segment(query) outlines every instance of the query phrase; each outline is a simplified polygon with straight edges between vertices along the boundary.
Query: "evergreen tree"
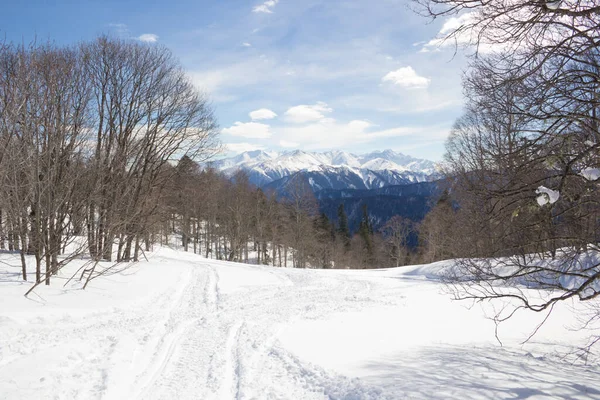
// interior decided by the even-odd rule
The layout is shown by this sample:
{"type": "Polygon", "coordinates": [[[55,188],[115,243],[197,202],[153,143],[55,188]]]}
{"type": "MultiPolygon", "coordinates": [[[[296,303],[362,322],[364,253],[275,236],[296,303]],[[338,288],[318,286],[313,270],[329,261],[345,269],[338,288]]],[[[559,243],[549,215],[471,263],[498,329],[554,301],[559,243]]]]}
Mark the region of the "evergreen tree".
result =
{"type": "Polygon", "coordinates": [[[334,238],[331,237],[331,227],[332,225],[329,219],[325,213],[321,213],[319,218],[315,223],[315,230],[317,234],[318,242],[320,263],[322,268],[330,268],[332,263],[332,249],[334,241],[334,238]]]}
{"type": "Polygon", "coordinates": [[[350,233],[348,225],[348,219],[344,207],[343,202],[338,208],[338,233],[342,239],[342,240],[347,251],[350,246],[350,233]]]}
{"type": "Polygon", "coordinates": [[[330,228],[330,223],[329,219],[325,213],[321,213],[317,224],[318,229],[322,230],[324,232],[329,232],[330,228]]]}
{"type": "Polygon", "coordinates": [[[332,243],[335,243],[336,239],[336,227],[334,222],[330,222],[330,228],[329,226],[330,234],[330,238],[332,243]]]}
{"type": "Polygon", "coordinates": [[[363,215],[360,223],[359,230],[359,234],[363,241],[363,246],[366,253],[366,257],[365,262],[368,263],[373,260],[374,251],[373,253],[372,226],[369,219],[367,204],[363,204],[363,215]]]}

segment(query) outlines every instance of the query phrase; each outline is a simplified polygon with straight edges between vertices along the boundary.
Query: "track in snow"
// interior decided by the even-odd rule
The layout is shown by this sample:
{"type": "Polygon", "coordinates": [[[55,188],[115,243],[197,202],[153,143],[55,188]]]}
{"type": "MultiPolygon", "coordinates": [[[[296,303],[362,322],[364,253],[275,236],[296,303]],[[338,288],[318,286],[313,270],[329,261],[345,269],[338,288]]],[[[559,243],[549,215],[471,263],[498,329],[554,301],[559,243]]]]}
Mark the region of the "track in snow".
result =
{"type": "MultiPolygon", "coordinates": [[[[540,393],[558,393],[571,398],[600,398],[600,391],[593,383],[598,369],[573,369],[568,376],[577,376],[578,382],[553,387],[546,376],[559,375],[561,367],[541,359],[522,357],[516,352],[498,352],[496,347],[472,347],[478,336],[463,327],[453,327],[446,313],[460,306],[439,309],[447,300],[424,307],[439,288],[437,283],[411,277],[377,272],[289,270],[210,261],[191,255],[161,250],[122,287],[100,288],[97,295],[108,300],[125,289],[140,290],[133,300],[98,309],[92,308],[81,315],[58,312],[58,316],[35,310],[26,324],[0,314],[0,398],[176,399],[236,400],[241,399],[337,399],[356,400],[410,398],[514,397],[525,390],[512,382],[512,365],[531,368],[533,385],[542,382],[540,393]],[[304,345],[310,350],[312,343],[335,347],[342,342],[351,362],[363,345],[371,345],[375,355],[379,339],[387,346],[401,341],[398,336],[409,331],[417,331],[417,340],[411,339],[421,350],[408,349],[406,353],[382,355],[366,367],[384,372],[378,378],[352,379],[335,372],[336,368],[310,363],[306,357],[320,359],[318,352],[301,351],[301,358],[282,341],[286,332],[297,323],[307,327],[304,345]],[[462,375],[452,375],[464,363],[489,359],[489,355],[498,356],[497,363],[505,369],[489,373],[494,366],[468,366],[479,374],[465,381],[462,375]],[[431,350],[429,343],[443,336],[434,334],[439,331],[458,333],[462,344],[431,350]],[[325,326],[328,332],[311,334],[311,321],[332,321],[339,315],[359,315],[358,321],[343,320],[325,326]],[[436,385],[436,373],[453,390],[441,392],[436,385]],[[398,312],[404,312],[400,326],[381,322],[395,319],[398,312]],[[371,321],[377,326],[366,337],[359,335],[371,321]],[[509,387],[494,387],[499,378],[507,378],[509,387]],[[383,317],[372,316],[372,310],[384,310],[383,317]],[[450,370],[443,368],[446,363],[458,366],[450,370]],[[431,324],[423,324],[423,318],[431,318],[431,324]],[[478,354],[476,359],[460,352],[478,354]],[[25,369],[29,374],[15,375],[25,369]],[[329,332],[336,325],[339,332],[329,332]],[[430,361],[420,364],[420,357],[430,361]]],[[[83,299],[90,294],[79,292],[78,296],[83,299]]]]}
{"type": "Polygon", "coordinates": [[[188,321],[170,344],[169,350],[164,352],[167,356],[160,359],[158,373],[153,374],[138,398],[161,399],[174,398],[234,399],[269,398],[287,398],[286,392],[294,391],[318,398],[323,398],[329,380],[333,378],[322,371],[314,376],[321,376],[324,383],[320,385],[293,374],[299,373],[306,375],[306,371],[296,369],[298,361],[291,358],[281,358],[282,349],[274,350],[281,327],[299,318],[316,318],[324,313],[354,309],[359,304],[350,300],[352,293],[368,293],[369,286],[361,282],[346,281],[342,282],[328,278],[323,279],[316,275],[314,280],[292,271],[274,274],[266,268],[250,271],[250,267],[228,263],[212,263],[200,263],[194,269],[193,282],[186,282],[190,295],[183,296],[180,306],[183,320],[188,321]],[[260,284],[261,278],[253,277],[254,283],[250,286],[229,288],[225,294],[219,284],[220,274],[226,272],[228,277],[240,273],[263,275],[267,284],[260,284]],[[259,383],[276,387],[277,378],[283,381],[279,392],[268,387],[258,391],[259,383]],[[291,365],[287,368],[280,365],[287,359],[291,365]],[[325,307],[314,307],[318,303],[325,307]],[[282,372],[291,376],[280,376],[282,372]],[[279,375],[274,377],[265,372],[279,375]],[[331,293],[340,293],[337,297],[331,293]]]}

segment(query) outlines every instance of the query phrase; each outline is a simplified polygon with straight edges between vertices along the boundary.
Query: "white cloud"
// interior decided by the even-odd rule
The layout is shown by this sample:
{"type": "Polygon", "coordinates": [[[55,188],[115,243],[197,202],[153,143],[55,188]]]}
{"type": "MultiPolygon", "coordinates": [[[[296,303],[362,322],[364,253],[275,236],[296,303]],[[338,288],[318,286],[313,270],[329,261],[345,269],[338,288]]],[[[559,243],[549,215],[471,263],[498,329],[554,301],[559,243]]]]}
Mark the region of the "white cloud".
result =
{"type": "Polygon", "coordinates": [[[446,20],[443,25],[439,33],[442,35],[446,35],[464,26],[466,26],[474,22],[474,13],[466,13],[456,17],[452,17],[446,20]]]}
{"type": "Polygon", "coordinates": [[[422,89],[428,87],[431,80],[428,78],[423,77],[418,75],[412,67],[408,66],[409,67],[403,67],[397,70],[392,71],[385,75],[382,79],[383,82],[391,82],[396,85],[400,86],[407,89],[422,89]]]}
{"type": "Polygon", "coordinates": [[[280,146],[286,148],[296,148],[300,146],[299,143],[295,142],[290,142],[285,140],[281,140],[279,143],[280,146]]]}
{"type": "Polygon", "coordinates": [[[333,111],[325,102],[319,102],[314,105],[299,105],[288,109],[285,114],[286,120],[290,122],[299,124],[312,122],[321,120],[325,119],[325,113],[329,113],[333,111]]]}
{"type": "Polygon", "coordinates": [[[247,47],[252,47],[252,44],[248,42],[244,42],[242,45],[242,46],[247,47]]]}
{"type": "Polygon", "coordinates": [[[280,0],[268,0],[263,3],[263,4],[255,6],[252,11],[255,13],[273,13],[273,9],[277,4],[280,0]]]}
{"type": "Polygon", "coordinates": [[[243,142],[245,143],[228,143],[225,145],[227,149],[227,151],[234,153],[242,153],[247,151],[260,150],[264,150],[265,148],[264,146],[247,143],[243,142]]]}
{"type": "Polygon", "coordinates": [[[228,102],[237,99],[246,87],[268,83],[279,80],[283,75],[277,63],[270,59],[261,58],[257,56],[252,58],[230,64],[219,65],[209,70],[193,70],[188,73],[196,85],[201,89],[210,93],[212,99],[218,102],[228,102]]]}
{"type": "Polygon", "coordinates": [[[272,135],[269,125],[260,123],[252,122],[244,123],[240,122],[236,122],[233,126],[223,129],[222,132],[233,136],[249,138],[262,139],[270,138],[272,135]]]}
{"type": "Polygon", "coordinates": [[[150,43],[154,43],[158,41],[159,36],[155,34],[147,33],[148,34],[143,34],[137,37],[138,40],[143,42],[150,43]]]}
{"type": "MultiPolygon", "coordinates": [[[[210,70],[191,70],[190,74],[199,87],[208,91],[216,102],[230,101],[236,99],[250,87],[268,98],[278,98],[282,102],[292,105],[303,104],[293,99],[300,94],[328,91],[332,85],[339,85],[335,92],[344,93],[349,82],[353,85],[371,84],[372,76],[382,76],[382,64],[389,62],[383,55],[371,54],[359,59],[349,59],[345,49],[325,51],[315,47],[302,47],[302,51],[294,49],[292,55],[270,52],[268,57],[262,57],[257,53],[241,59],[237,56],[225,62],[215,61],[210,70]],[[312,62],[306,59],[307,52],[311,54],[312,62]]],[[[365,87],[363,92],[379,91],[377,87],[365,87]]],[[[418,65],[407,61],[405,65],[411,65],[417,70],[418,65]]],[[[385,72],[399,68],[399,66],[389,67],[385,72]]],[[[458,95],[462,94],[458,83],[458,95]]],[[[460,72],[456,72],[451,76],[455,77],[460,72]]],[[[459,84],[460,79],[455,79],[459,84]]]]}
{"type": "Polygon", "coordinates": [[[250,112],[249,115],[250,117],[253,121],[258,120],[269,120],[274,118],[277,117],[277,114],[271,110],[264,108],[250,112]]]}
{"type": "Polygon", "coordinates": [[[319,121],[300,126],[290,125],[275,129],[275,134],[280,140],[280,145],[288,144],[292,147],[300,147],[309,149],[342,148],[346,147],[350,144],[363,144],[375,142],[378,140],[402,137],[421,137],[425,135],[431,139],[438,136],[446,137],[449,131],[448,127],[433,127],[429,126],[415,127],[399,127],[381,130],[372,130],[376,127],[370,122],[363,120],[354,120],[347,123],[337,121],[331,118],[326,118],[319,121]]]}
{"type": "MultiPolygon", "coordinates": [[[[228,128],[222,129],[224,134],[252,139],[258,139],[259,144],[245,143],[239,143],[227,144],[227,148],[233,152],[240,152],[264,148],[269,146],[278,145],[282,148],[302,148],[314,150],[319,150],[337,148],[346,148],[350,145],[360,147],[369,146],[388,147],[394,143],[402,143],[402,147],[413,146],[421,147],[443,142],[449,133],[452,123],[448,122],[432,125],[401,126],[384,129],[365,119],[359,119],[347,121],[339,121],[330,116],[324,115],[334,111],[325,103],[319,102],[311,106],[303,105],[290,108],[291,111],[274,126],[254,121],[245,123],[237,122],[228,128]]],[[[275,113],[268,109],[258,109],[249,113],[251,117],[265,117],[275,113]]]]}
{"type": "Polygon", "coordinates": [[[468,13],[455,17],[447,18],[436,37],[425,44],[421,51],[426,52],[430,50],[430,48],[437,48],[458,45],[466,45],[471,44],[474,33],[471,29],[466,29],[474,20],[472,13],[468,13]],[[458,29],[462,31],[455,33],[454,32],[458,29]],[[448,37],[454,33],[454,34],[453,38],[448,37]]]}
{"type": "Polygon", "coordinates": [[[372,125],[370,122],[361,120],[353,120],[348,123],[348,127],[352,129],[352,130],[363,131],[371,127],[372,125]]]}
{"type": "Polygon", "coordinates": [[[476,24],[475,14],[471,12],[456,17],[452,17],[447,19],[438,33],[435,38],[426,43],[419,52],[428,52],[431,50],[438,50],[442,48],[458,46],[465,47],[476,47],[478,53],[489,53],[493,51],[507,49],[511,47],[510,39],[503,43],[501,39],[506,33],[502,27],[502,23],[484,26],[480,24],[476,24]],[[485,37],[490,35],[498,40],[496,43],[490,43],[485,37]],[[483,34],[483,28],[488,32],[483,34]]]}

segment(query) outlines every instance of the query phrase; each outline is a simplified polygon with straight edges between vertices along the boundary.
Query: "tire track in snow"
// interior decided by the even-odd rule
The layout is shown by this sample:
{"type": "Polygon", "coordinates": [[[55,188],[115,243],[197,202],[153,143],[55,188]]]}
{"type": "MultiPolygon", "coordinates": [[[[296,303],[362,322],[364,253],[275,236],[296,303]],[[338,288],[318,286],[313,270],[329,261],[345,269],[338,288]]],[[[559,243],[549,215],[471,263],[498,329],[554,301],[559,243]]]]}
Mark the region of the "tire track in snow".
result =
{"type": "MultiPolygon", "coordinates": [[[[201,272],[196,289],[182,305],[185,312],[182,316],[187,322],[178,339],[172,346],[169,357],[156,375],[151,386],[154,390],[147,390],[143,392],[151,398],[165,398],[169,399],[174,397],[193,398],[210,398],[211,393],[216,393],[222,380],[222,368],[216,373],[210,372],[217,367],[225,365],[226,361],[222,359],[222,353],[227,335],[223,332],[219,315],[225,310],[221,310],[221,298],[218,287],[219,277],[214,267],[205,263],[196,267],[201,272]],[[210,377],[205,384],[201,384],[203,376],[210,377]]],[[[149,398],[143,395],[139,398],[149,398]]]]}
{"type": "Polygon", "coordinates": [[[217,311],[220,307],[221,302],[219,288],[219,276],[214,267],[208,264],[204,264],[204,267],[208,270],[208,275],[205,286],[204,291],[204,303],[206,304],[208,312],[213,312],[217,311]]]}
{"type": "Polygon", "coordinates": [[[282,394],[279,387],[270,387],[264,388],[264,393],[268,393],[267,398],[296,398],[300,395],[304,398],[374,400],[394,400],[394,397],[387,394],[379,387],[373,387],[357,379],[348,378],[328,371],[315,365],[303,362],[296,356],[280,347],[274,346],[269,353],[268,368],[280,375],[284,381],[288,381],[283,387],[290,391],[299,391],[298,395],[284,390],[282,394]]]}
{"type": "MultiPolygon", "coordinates": [[[[176,349],[184,338],[188,336],[188,332],[192,326],[200,321],[201,317],[197,314],[190,314],[190,311],[197,311],[198,308],[192,306],[196,302],[198,290],[200,288],[203,275],[201,268],[192,268],[190,274],[187,278],[181,294],[176,301],[171,304],[170,315],[164,324],[168,332],[164,335],[159,337],[158,343],[155,347],[155,351],[153,359],[143,369],[143,375],[138,377],[134,396],[129,398],[137,398],[142,399],[146,398],[151,390],[162,375],[165,369],[169,364],[174,354],[176,349]]],[[[205,276],[205,287],[210,284],[208,276],[205,276]]]]}
{"type": "MultiPolygon", "coordinates": [[[[170,336],[163,339],[156,361],[145,375],[145,380],[137,394],[139,399],[154,398],[166,399],[177,398],[225,399],[264,398],[260,390],[257,397],[250,394],[256,390],[257,381],[265,381],[263,373],[255,373],[265,365],[282,364],[282,360],[273,359],[273,346],[277,346],[277,334],[280,328],[296,318],[319,318],[322,313],[314,307],[316,303],[329,312],[350,306],[348,293],[369,293],[371,286],[362,282],[302,275],[292,272],[284,274],[283,286],[261,286],[255,289],[243,289],[220,295],[218,266],[202,263],[194,267],[195,273],[186,287],[186,293],[181,300],[177,317],[169,322],[175,325],[170,336]]],[[[310,392],[312,387],[320,388],[335,385],[336,377],[325,377],[322,371],[315,371],[304,385],[299,383],[307,380],[298,374],[307,374],[295,361],[291,367],[288,360],[285,380],[290,382],[302,393],[310,392]]],[[[273,370],[266,382],[280,375],[279,371],[273,370]]],[[[332,389],[332,393],[344,393],[344,388],[332,389]]],[[[284,395],[275,398],[288,398],[284,395]]]]}
{"type": "Polygon", "coordinates": [[[139,389],[133,398],[143,399],[147,398],[148,393],[152,386],[162,374],[172,357],[176,347],[180,342],[186,331],[200,319],[193,319],[181,323],[174,332],[170,335],[171,337],[165,340],[165,345],[160,349],[155,364],[150,366],[150,371],[145,374],[147,376],[141,384],[139,389]]]}
{"type": "Polygon", "coordinates": [[[241,371],[240,364],[240,336],[245,326],[245,322],[243,321],[237,323],[230,328],[227,341],[225,345],[225,357],[224,376],[219,393],[218,398],[223,399],[239,399],[241,382],[240,375],[241,371]]]}

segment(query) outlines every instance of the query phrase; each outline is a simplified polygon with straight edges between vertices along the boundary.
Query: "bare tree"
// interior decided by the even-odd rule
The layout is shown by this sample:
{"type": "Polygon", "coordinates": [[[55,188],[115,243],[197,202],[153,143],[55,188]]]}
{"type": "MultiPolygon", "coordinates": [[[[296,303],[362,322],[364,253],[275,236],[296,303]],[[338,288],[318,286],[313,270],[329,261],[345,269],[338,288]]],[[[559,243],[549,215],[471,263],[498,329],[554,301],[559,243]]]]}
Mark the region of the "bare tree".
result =
{"type": "Polygon", "coordinates": [[[595,0],[564,0],[560,1],[516,0],[481,1],[463,0],[414,0],[421,12],[430,17],[455,16],[456,28],[439,40],[463,44],[477,49],[464,85],[468,101],[466,114],[456,124],[447,146],[449,172],[454,180],[452,196],[459,203],[458,220],[473,241],[472,246],[459,249],[465,258],[459,261],[453,277],[459,298],[485,299],[508,298],[517,300],[519,307],[541,312],[550,311],[557,302],[576,297],[583,301],[597,300],[600,290],[599,242],[600,188],[597,176],[600,165],[600,120],[600,52],[600,3],[595,0]],[[523,285],[549,290],[550,296],[534,299],[518,288],[523,285]]]}
{"type": "Polygon", "coordinates": [[[311,258],[316,251],[315,237],[311,234],[314,230],[314,222],[318,214],[318,206],[312,188],[301,174],[296,174],[291,179],[287,189],[289,195],[287,201],[287,207],[290,217],[290,244],[294,252],[294,266],[298,268],[306,268],[311,258]]]}
{"type": "Polygon", "coordinates": [[[72,214],[81,207],[76,194],[83,170],[79,165],[87,124],[89,97],[89,86],[83,72],[81,55],[74,49],[59,49],[49,45],[38,46],[34,44],[28,47],[6,47],[2,49],[2,80],[0,84],[2,92],[2,128],[0,133],[4,146],[2,172],[3,188],[2,197],[11,227],[11,247],[20,249],[24,280],[26,276],[25,252],[34,255],[36,264],[36,282],[40,283],[42,279],[42,264],[45,264],[44,281],[49,284],[51,275],[57,273],[60,267],[58,256],[71,238],[72,214]],[[17,246],[15,236],[20,238],[17,246]]]}
{"type": "Polygon", "coordinates": [[[205,96],[196,90],[167,49],[159,46],[149,46],[101,37],[95,42],[81,47],[87,61],[87,71],[92,80],[94,95],[96,144],[92,157],[94,185],[88,213],[88,233],[90,244],[90,253],[97,258],[111,259],[114,239],[118,237],[122,250],[119,254],[119,259],[129,260],[133,242],[138,243],[140,235],[145,235],[145,225],[158,206],[156,200],[170,178],[164,172],[166,163],[186,155],[200,162],[218,151],[216,140],[216,124],[205,96]]]}
{"type": "Polygon", "coordinates": [[[196,90],[169,51],[162,47],[100,37],[96,41],[71,48],[60,48],[50,44],[23,46],[0,44],[0,246],[21,252],[22,278],[27,279],[27,253],[35,258],[36,282],[49,284],[51,276],[74,257],[81,254],[87,246],[94,261],[113,259],[113,243],[118,240],[117,261],[137,260],[143,243],[150,245],[152,231],[157,229],[159,216],[165,215],[161,209],[164,189],[176,171],[169,163],[182,157],[203,161],[219,150],[215,118],[205,95],[196,90]]]}
{"type": "Polygon", "coordinates": [[[397,215],[386,222],[382,229],[383,234],[388,246],[388,253],[391,259],[395,262],[395,266],[398,267],[405,264],[408,254],[408,238],[413,229],[413,222],[397,215]]]}

